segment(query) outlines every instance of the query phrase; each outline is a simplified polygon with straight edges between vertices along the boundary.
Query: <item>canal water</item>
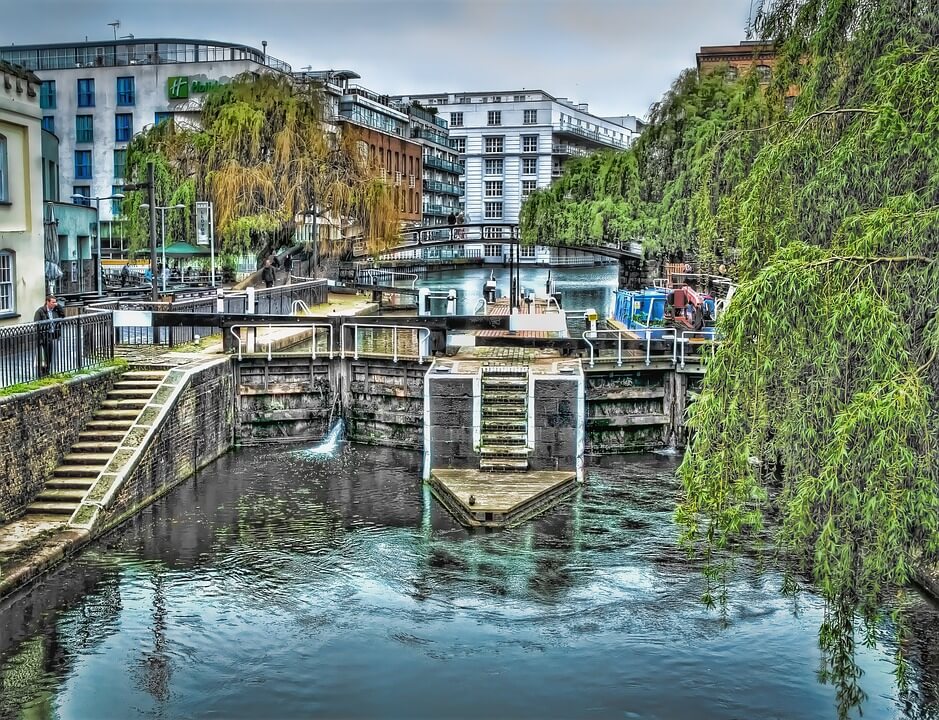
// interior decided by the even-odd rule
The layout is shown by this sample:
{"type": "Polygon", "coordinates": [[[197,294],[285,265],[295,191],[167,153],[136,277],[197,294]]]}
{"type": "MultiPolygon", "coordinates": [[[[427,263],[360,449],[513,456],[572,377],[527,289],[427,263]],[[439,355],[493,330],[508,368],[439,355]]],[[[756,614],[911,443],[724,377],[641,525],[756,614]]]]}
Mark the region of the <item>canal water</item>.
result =
{"type": "MultiPolygon", "coordinates": [[[[520,284],[523,289],[531,289],[544,296],[549,275],[555,283],[555,290],[562,294],[563,309],[571,311],[592,308],[597,310],[603,318],[612,313],[615,300],[614,295],[618,285],[618,265],[611,264],[594,266],[549,268],[541,266],[522,266],[520,270],[520,284]]],[[[483,296],[483,285],[493,274],[501,297],[509,294],[509,268],[499,266],[485,266],[430,273],[418,282],[418,287],[427,287],[435,293],[444,293],[451,289],[457,290],[457,314],[473,314],[483,296]]],[[[441,315],[445,313],[445,300],[439,300],[440,306],[433,310],[441,315]]]]}
{"type": "MultiPolygon", "coordinates": [[[[333,457],[287,447],[242,449],[229,454],[36,585],[27,595],[0,606],[0,716],[82,718],[288,718],[297,717],[480,718],[832,718],[838,716],[834,690],[816,679],[820,659],[816,636],[823,604],[809,592],[794,600],[780,595],[781,575],[743,558],[730,580],[730,600],[724,617],[701,606],[701,568],[676,548],[672,511],[678,494],[674,459],[655,456],[609,457],[598,460],[577,498],[528,524],[505,532],[475,533],[462,529],[432,501],[416,477],[417,453],[343,444],[333,457]]],[[[873,648],[859,650],[865,717],[927,718],[939,713],[939,612],[915,593],[908,598],[910,683],[902,693],[893,682],[895,640],[884,630],[873,648]]]]}

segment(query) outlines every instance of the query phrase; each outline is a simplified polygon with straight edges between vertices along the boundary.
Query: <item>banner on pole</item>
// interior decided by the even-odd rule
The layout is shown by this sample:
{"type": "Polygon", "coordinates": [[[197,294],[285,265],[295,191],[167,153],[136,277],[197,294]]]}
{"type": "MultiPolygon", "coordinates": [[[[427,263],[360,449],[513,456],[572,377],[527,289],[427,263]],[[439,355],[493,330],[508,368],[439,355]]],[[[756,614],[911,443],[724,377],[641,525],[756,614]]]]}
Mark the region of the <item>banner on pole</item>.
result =
{"type": "Polygon", "coordinates": [[[210,203],[206,201],[197,201],[195,205],[196,231],[196,240],[198,245],[209,245],[211,233],[210,203]]]}

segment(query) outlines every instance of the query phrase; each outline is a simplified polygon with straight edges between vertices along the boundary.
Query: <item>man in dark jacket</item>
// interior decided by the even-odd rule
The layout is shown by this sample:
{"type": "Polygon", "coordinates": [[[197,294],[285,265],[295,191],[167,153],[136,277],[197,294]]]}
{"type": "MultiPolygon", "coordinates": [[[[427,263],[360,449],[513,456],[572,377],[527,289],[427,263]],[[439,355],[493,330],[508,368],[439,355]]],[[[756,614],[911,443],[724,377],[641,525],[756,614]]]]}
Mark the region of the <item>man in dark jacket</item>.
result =
{"type": "Polygon", "coordinates": [[[286,276],[283,284],[289,284],[291,281],[292,263],[292,259],[289,253],[287,253],[284,258],[283,263],[283,269],[286,276]]]}
{"type": "Polygon", "coordinates": [[[265,260],[263,268],[261,272],[261,278],[264,283],[266,288],[271,288],[274,284],[276,277],[275,271],[271,263],[271,259],[265,260]]]}
{"type": "Polygon", "coordinates": [[[37,329],[37,369],[40,377],[50,374],[54,357],[54,342],[59,338],[61,330],[56,321],[64,317],[64,313],[57,303],[55,295],[47,295],[44,304],[38,308],[34,315],[33,321],[40,324],[37,329]]]}

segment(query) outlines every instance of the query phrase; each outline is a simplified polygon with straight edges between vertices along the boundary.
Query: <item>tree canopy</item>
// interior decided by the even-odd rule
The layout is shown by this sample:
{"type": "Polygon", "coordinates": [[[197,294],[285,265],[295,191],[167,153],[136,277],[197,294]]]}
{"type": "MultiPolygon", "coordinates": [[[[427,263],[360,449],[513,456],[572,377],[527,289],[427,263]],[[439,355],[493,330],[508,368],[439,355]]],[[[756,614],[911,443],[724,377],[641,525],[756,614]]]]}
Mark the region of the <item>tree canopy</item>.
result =
{"type": "MultiPolygon", "coordinates": [[[[128,148],[127,172],[129,179],[143,180],[147,161],[155,162],[158,205],[185,204],[185,210],[167,214],[168,236],[181,239],[193,235],[191,213],[195,199],[208,199],[214,203],[216,231],[223,254],[254,253],[262,256],[292,236],[297,216],[317,208],[319,215],[347,225],[354,224],[369,243],[379,246],[392,240],[398,228],[398,214],[391,186],[382,181],[378,166],[352,128],[338,134],[326,125],[321,92],[314,86],[298,86],[285,77],[264,74],[243,76],[206,94],[197,123],[163,122],[136,136],[128,148]]],[[[134,191],[125,201],[124,211],[130,222],[130,234],[139,246],[146,243],[147,229],[139,205],[146,201],[144,193],[134,191]]]]}

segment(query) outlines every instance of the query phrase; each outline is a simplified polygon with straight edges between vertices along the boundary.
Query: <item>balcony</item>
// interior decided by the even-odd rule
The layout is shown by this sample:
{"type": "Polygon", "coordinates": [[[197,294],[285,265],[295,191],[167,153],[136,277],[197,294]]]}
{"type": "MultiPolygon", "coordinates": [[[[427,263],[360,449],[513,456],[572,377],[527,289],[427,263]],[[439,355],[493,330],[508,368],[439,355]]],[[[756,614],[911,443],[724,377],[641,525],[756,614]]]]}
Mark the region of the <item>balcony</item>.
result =
{"type": "Polygon", "coordinates": [[[435,125],[445,130],[448,128],[447,122],[435,114],[412,104],[402,110],[412,116],[434,124],[435,125]]]}
{"type": "Polygon", "coordinates": [[[413,127],[411,137],[417,139],[421,139],[429,141],[449,150],[453,150],[450,139],[445,135],[426,128],[413,127]]]}
{"type": "Polygon", "coordinates": [[[464,174],[465,170],[464,165],[460,163],[455,163],[430,155],[423,155],[423,166],[433,168],[459,175],[464,174]]]}
{"type": "Polygon", "coordinates": [[[625,149],[629,146],[627,140],[619,140],[611,136],[602,134],[600,132],[588,130],[582,127],[574,125],[568,122],[560,122],[553,125],[553,132],[560,135],[564,135],[573,136],[587,141],[601,147],[620,149],[625,149]]]}
{"type": "Polygon", "coordinates": [[[552,154],[557,155],[583,157],[590,154],[589,150],[585,148],[564,143],[556,143],[552,145],[552,154]]]}
{"type": "Polygon", "coordinates": [[[458,197],[464,195],[463,191],[459,186],[432,180],[423,180],[423,186],[424,192],[433,192],[451,195],[458,197]]]}
{"type": "Polygon", "coordinates": [[[451,214],[457,215],[460,211],[459,207],[430,204],[423,204],[423,215],[443,216],[445,217],[451,214]]]}

